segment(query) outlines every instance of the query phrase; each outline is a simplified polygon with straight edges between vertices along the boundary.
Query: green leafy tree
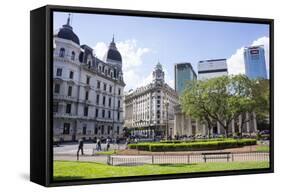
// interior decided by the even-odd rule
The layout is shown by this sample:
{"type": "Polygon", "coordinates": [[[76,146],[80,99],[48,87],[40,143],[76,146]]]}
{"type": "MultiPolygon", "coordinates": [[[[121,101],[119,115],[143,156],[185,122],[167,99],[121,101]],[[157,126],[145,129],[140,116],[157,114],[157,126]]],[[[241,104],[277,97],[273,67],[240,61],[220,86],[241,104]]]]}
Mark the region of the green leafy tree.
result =
{"type": "Polygon", "coordinates": [[[259,93],[263,91],[263,86],[255,80],[250,80],[246,75],[237,75],[235,76],[224,76],[201,81],[197,81],[189,82],[180,100],[181,102],[183,112],[207,125],[209,130],[212,128],[212,122],[218,122],[222,126],[225,131],[225,136],[228,137],[228,128],[231,124],[233,120],[237,120],[239,116],[243,118],[240,119],[239,130],[241,129],[246,122],[254,118],[255,114],[254,112],[258,111],[263,112],[269,109],[265,105],[269,99],[266,95],[262,96],[259,93]]]}

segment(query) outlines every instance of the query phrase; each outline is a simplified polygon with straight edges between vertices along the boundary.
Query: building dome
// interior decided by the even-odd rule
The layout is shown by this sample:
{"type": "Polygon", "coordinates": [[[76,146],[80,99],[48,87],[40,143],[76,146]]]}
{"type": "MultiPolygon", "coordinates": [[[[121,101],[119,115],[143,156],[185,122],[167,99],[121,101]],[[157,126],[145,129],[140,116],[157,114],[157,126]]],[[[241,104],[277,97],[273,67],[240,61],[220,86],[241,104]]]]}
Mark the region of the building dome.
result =
{"type": "Polygon", "coordinates": [[[163,70],[162,66],[159,61],[158,62],[155,67],[155,71],[156,70],[158,69],[162,71],[163,70]]]}
{"type": "Polygon", "coordinates": [[[72,27],[70,25],[70,17],[68,17],[67,22],[65,25],[63,25],[62,29],[61,27],[57,34],[55,34],[55,38],[56,37],[69,40],[79,45],[80,45],[80,42],[78,37],[73,31],[72,27]]]}
{"type": "Polygon", "coordinates": [[[112,41],[110,44],[109,48],[104,57],[106,62],[115,61],[122,63],[122,58],[120,52],[118,50],[114,41],[114,37],[113,36],[112,41]]]}

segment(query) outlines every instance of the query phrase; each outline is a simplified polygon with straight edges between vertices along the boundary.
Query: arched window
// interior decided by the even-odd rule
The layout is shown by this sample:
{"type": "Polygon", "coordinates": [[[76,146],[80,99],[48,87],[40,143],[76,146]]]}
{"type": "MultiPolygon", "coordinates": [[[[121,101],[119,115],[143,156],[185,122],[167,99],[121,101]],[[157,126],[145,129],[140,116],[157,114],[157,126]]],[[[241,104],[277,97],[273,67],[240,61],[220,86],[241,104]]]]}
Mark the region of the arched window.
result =
{"type": "Polygon", "coordinates": [[[64,48],[60,48],[59,57],[64,57],[65,55],[65,49],[64,48]]]}
{"type": "Polygon", "coordinates": [[[71,60],[75,60],[75,53],[76,52],[72,51],[71,56],[71,60]]]}

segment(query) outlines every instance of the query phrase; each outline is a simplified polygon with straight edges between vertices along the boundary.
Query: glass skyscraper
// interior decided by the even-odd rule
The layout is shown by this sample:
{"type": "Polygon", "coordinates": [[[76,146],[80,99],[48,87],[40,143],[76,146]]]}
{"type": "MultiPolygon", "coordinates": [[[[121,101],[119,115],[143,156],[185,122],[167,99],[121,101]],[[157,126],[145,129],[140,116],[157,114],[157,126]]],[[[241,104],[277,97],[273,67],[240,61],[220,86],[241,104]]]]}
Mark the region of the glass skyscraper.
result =
{"type": "Polygon", "coordinates": [[[175,89],[176,91],[179,95],[182,94],[186,86],[186,82],[192,80],[196,80],[197,78],[197,76],[193,69],[192,65],[189,63],[177,63],[179,64],[175,64],[175,70],[174,68],[175,76],[175,89]]]}
{"type": "Polygon", "coordinates": [[[267,76],[265,58],[264,47],[262,46],[251,46],[253,47],[248,47],[244,49],[244,55],[245,71],[246,75],[251,79],[262,78],[267,79],[267,76]]]}

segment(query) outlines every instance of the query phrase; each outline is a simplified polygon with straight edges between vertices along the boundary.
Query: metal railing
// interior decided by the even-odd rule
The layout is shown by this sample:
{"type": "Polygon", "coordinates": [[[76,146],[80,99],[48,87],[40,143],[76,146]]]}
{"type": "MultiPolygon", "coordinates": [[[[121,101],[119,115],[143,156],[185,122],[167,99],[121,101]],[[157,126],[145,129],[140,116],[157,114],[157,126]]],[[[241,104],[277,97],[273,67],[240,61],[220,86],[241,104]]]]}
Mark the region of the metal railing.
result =
{"type": "Polygon", "coordinates": [[[233,153],[227,153],[229,154],[224,153],[220,154],[220,153],[215,154],[215,153],[206,154],[200,153],[189,154],[157,155],[107,155],[107,164],[112,165],[127,166],[131,166],[147,164],[189,164],[196,163],[219,162],[234,162],[257,161],[269,161],[269,152],[235,152],[233,153]]]}

